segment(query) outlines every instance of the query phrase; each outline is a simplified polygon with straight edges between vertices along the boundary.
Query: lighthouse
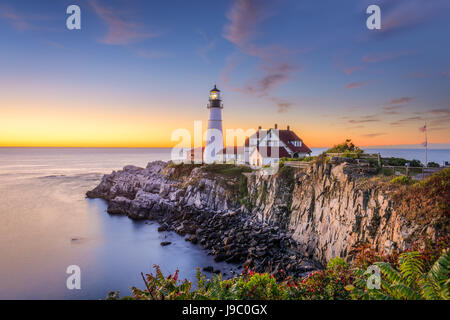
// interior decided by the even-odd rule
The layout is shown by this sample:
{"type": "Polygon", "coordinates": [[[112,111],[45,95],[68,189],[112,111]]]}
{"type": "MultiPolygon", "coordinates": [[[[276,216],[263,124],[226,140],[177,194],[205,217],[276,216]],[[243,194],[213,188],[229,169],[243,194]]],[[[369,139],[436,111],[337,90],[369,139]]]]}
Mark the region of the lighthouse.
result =
{"type": "Polygon", "coordinates": [[[222,118],[222,112],[223,106],[219,89],[214,84],[214,88],[210,90],[209,99],[209,103],[207,107],[209,111],[209,116],[206,143],[204,154],[203,153],[205,163],[222,162],[223,160],[223,141],[222,118]]]}

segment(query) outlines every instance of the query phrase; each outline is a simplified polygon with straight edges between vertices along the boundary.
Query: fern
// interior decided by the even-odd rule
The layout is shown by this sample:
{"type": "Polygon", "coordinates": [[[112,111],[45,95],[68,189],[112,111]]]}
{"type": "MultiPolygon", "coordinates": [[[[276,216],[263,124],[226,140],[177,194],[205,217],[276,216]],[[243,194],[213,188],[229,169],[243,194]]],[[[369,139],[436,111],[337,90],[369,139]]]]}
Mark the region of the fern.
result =
{"type": "MultiPolygon", "coordinates": [[[[450,282],[449,277],[450,255],[447,249],[434,264],[427,273],[425,269],[421,254],[417,252],[409,252],[401,254],[399,258],[399,271],[392,267],[389,263],[383,262],[376,263],[380,270],[382,275],[380,289],[365,290],[364,292],[358,291],[355,292],[359,297],[364,298],[381,300],[394,299],[419,300],[423,299],[428,300],[447,300],[450,298],[449,291],[450,282]]],[[[357,277],[363,275],[368,275],[360,271],[354,272],[357,277]]],[[[356,284],[360,286],[362,277],[356,284]]]]}

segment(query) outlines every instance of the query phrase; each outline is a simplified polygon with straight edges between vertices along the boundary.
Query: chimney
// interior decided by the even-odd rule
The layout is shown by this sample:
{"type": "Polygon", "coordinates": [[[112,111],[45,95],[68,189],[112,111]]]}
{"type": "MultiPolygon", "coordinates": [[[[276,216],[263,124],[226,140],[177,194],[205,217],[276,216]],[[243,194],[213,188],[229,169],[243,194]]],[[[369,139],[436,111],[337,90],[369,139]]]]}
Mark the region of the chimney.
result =
{"type": "Polygon", "coordinates": [[[287,131],[289,131],[290,130],[290,126],[288,125],[287,127],[287,131]]]}
{"type": "Polygon", "coordinates": [[[276,128],[278,127],[276,123],[274,126],[274,129],[278,129],[276,128]]]}

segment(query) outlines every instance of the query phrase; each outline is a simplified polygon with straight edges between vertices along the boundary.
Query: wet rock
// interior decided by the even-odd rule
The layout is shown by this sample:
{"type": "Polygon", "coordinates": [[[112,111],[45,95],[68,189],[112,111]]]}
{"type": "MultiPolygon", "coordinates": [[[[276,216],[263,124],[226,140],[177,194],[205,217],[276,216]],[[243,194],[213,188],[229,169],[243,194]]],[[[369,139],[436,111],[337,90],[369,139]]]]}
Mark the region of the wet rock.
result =
{"type": "Polygon", "coordinates": [[[206,266],[208,267],[204,267],[203,270],[203,271],[213,273],[214,269],[212,266],[206,266]]]}
{"type": "Polygon", "coordinates": [[[173,242],[168,241],[164,241],[159,244],[162,246],[167,246],[171,244],[173,242]]]}

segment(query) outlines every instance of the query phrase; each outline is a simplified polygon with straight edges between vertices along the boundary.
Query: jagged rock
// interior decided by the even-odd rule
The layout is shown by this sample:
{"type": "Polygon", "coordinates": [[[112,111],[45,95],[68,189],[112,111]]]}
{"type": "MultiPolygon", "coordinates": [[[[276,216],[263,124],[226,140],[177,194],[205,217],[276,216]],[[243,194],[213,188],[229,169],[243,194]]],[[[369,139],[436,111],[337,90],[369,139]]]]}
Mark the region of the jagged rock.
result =
{"type": "Polygon", "coordinates": [[[422,234],[435,238],[437,231],[432,222],[425,226],[419,226],[398,213],[389,190],[376,183],[368,183],[365,178],[373,174],[373,168],[363,167],[341,158],[327,163],[313,163],[305,169],[283,168],[276,175],[266,175],[259,171],[247,176],[247,191],[245,201],[249,207],[244,206],[236,187],[240,182],[239,177],[212,175],[199,166],[179,167],[160,161],[150,163],[144,168],[129,166],[105,176],[97,187],[86,193],[87,197],[105,199],[108,203],[108,212],[114,214],[125,214],[134,219],[156,219],[161,225],[157,231],[174,231],[182,235],[188,234],[186,240],[199,244],[214,256],[215,260],[242,264],[258,272],[269,271],[280,273],[282,269],[291,275],[298,276],[316,269],[335,256],[352,259],[353,248],[365,242],[372,243],[380,253],[405,248],[422,234]]]}
{"type": "Polygon", "coordinates": [[[214,272],[214,268],[211,266],[206,266],[208,267],[204,267],[203,270],[204,271],[212,273],[214,272]]]}

